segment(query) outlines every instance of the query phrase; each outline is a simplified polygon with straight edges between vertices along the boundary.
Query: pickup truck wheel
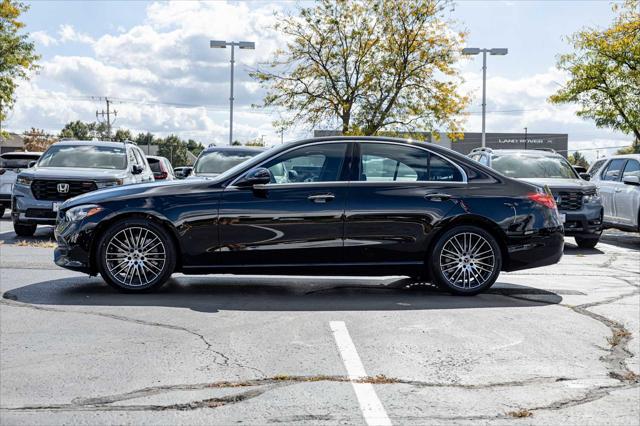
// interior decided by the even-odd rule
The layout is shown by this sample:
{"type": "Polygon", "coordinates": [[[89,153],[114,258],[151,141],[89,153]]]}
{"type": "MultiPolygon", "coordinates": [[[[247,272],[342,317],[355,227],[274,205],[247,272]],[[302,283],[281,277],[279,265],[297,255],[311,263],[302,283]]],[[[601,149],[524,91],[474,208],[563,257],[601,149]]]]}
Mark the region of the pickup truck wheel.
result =
{"type": "Polygon", "coordinates": [[[579,248],[587,249],[591,249],[595,248],[599,241],[599,237],[597,238],[587,238],[576,236],[575,238],[576,244],[577,244],[579,248]]]}
{"type": "Polygon", "coordinates": [[[140,292],[154,290],[160,287],[169,279],[175,268],[176,260],[176,252],[171,237],[165,229],[152,221],[141,219],[125,219],[114,224],[105,231],[98,244],[97,257],[97,262],[100,274],[109,285],[123,292],[140,292]]]}
{"type": "Polygon", "coordinates": [[[37,225],[35,224],[24,223],[14,222],[13,224],[14,230],[17,235],[21,237],[32,237],[37,229],[37,225]]]}

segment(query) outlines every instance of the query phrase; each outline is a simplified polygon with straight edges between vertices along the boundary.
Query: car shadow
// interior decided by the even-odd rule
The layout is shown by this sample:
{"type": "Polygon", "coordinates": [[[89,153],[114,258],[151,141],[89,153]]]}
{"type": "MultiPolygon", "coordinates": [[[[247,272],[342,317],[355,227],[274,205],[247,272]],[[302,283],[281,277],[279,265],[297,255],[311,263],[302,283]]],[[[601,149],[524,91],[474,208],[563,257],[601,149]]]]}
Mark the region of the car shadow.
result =
{"type": "Polygon", "coordinates": [[[4,232],[0,233],[0,241],[4,244],[9,244],[26,243],[26,245],[36,245],[44,243],[55,243],[54,230],[53,226],[46,226],[38,226],[38,227],[33,237],[22,237],[18,236],[13,232],[13,228],[4,232]]]}
{"type": "Polygon", "coordinates": [[[560,303],[563,298],[557,292],[501,282],[496,284],[486,293],[473,297],[453,296],[428,285],[415,285],[408,279],[339,278],[230,276],[189,277],[183,276],[175,277],[157,292],[140,294],[127,294],[119,293],[104,283],[100,278],[74,277],[41,282],[10,290],[3,294],[3,298],[33,305],[88,307],[160,307],[187,308],[198,312],[213,313],[224,311],[354,311],[380,310],[387,311],[486,308],[510,308],[540,306],[560,303]]]}
{"type": "Polygon", "coordinates": [[[600,239],[601,242],[612,245],[622,248],[636,250],[640,250],[640,233],[636,233],[620,231],[616,230],[608,230],[603,233],[600,239]]]}
{"type": "Polygon", "coordinates": [[[565,242],[564,247],[564,255],[569,255],[580,256],[591,255],[604,254],[604,252],[597,248],[589,249],[579,247],[575,244],[567,242],[565,242]]]}

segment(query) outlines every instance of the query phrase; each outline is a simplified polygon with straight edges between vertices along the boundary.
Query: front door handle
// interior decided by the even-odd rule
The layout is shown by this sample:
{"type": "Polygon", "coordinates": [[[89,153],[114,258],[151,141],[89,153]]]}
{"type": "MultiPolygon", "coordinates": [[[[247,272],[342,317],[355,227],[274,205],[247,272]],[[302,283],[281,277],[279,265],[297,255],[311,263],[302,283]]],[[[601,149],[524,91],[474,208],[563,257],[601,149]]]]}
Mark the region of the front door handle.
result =
{"type": "Polygon", "coordinates": [[[615,189],[615,192],[618,193],[624,191],[621,189],[615,189]]]}
{"type": "Polygon", "coordinates": [[[451,195],[442,193],[429,193],[424,196],[425,199],[432,201],[444,201],[448,200],[452,198],[451,195]]]}
{"type": "Polygon", "coordinates": [[[325,203],[334,199],[335,199],[335,195],[330,193],[326,193],[328,194],[318,194],[309,196],[308,199],[309,200],[316,203],[325,203]]]}

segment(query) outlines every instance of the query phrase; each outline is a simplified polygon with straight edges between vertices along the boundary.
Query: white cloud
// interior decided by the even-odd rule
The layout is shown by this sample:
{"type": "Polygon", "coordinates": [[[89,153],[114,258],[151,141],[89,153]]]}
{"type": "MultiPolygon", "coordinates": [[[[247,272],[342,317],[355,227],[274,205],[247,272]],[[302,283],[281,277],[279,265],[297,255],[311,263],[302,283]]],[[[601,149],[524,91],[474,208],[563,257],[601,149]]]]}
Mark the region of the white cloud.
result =
{"type": "Polygon", "coordinates": [[[58,33],[60,42],[75,42],[87,44],[91,44],[95,43],[94,38],[86,34],[77,32],[72,25],[64,24],[60,26],[58,33]]]}
{"type": "Polygon", "coordinates": [[[39,44],[45,47],[52,45],[58,44],[58,42],[55,38],[51,36],[45,31],[37,31],[30,33],[30,37],[34,40],[39,44]]]}

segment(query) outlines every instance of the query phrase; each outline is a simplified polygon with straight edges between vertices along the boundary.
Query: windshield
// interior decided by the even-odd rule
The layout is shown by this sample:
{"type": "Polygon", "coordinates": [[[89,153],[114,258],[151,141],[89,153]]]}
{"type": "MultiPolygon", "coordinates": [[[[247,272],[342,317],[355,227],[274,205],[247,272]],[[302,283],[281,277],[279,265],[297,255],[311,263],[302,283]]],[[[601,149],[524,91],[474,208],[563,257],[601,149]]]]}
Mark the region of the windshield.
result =
{"type": "Polygon", "coordinates": [[[40,155],[33,155],[25,154],[21,155],[8,155],[0,157],[0,168],[5,169],[15,169],[19,170],[28,168],[29,164],[33,161],[37,161],[40,155]]]}
{"type": "Polygon", "coordinates": [[[203,153],[198,159],[194,167],[195,174],[220,174],[253,157],[260,152],[257,151],[249,150],[231,150],[227,151],[212,151],[203,153]]]}
{"type": "Polygon", "coordinates": [[[512,155],[495,155],[492,160],[492,168],[507,176],[515,178],[547,178],[576,179],[577,177],[572,167],[565,159],[560,157],[511,154],[512,155]]]}
{"type": "Polygon", "coordinates": [[[126,163],[125,148],[109,146],[89,145],[63,145],[57,146],[53,145],[42,156],[37,165],[41,167],[66,167],[85,168],[108,169],[126,169],[126,163]]]}

